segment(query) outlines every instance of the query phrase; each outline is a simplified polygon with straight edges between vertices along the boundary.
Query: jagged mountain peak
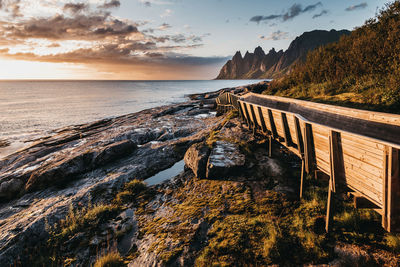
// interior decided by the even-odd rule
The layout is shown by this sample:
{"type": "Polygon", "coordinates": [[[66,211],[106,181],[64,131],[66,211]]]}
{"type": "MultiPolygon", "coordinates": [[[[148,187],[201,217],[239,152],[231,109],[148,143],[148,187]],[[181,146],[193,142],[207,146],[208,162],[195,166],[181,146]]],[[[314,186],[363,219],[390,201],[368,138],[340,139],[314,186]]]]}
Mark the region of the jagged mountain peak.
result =
{"type": "Polygon", "coordinates": [[[255,48],[254,53],[246,52],[243,58],[242,57],[240,51],[236,52],[232,60],[227,62],[223,67],[218,75],[217,79],[252,79],[275,78],[289,72],[292,65],[297,62],[304,61],[308,52],[322,45],[338,41],[341,35],[350,34],[350,31],[344,30],[337,31],[333,30],[328,31],[324,30],[313,30],[302,34],[293,40],[286,51],[280,50],[277,52],[273,47],[266,55],[263,49],[259,46],[255,48]]]}
{"type": "Polygon", "coordinates": [[[259,56],[265,56],[265,53],[263,49],[259,46],[257,47],[256,47],[254,51],[254,55],[259,56]]]}
{"type": "Polygon", "coordinates": [[[234,61],[236,59],[242,59],[242,55],[240,51],[237,51],[233,57],[234,61]]]}

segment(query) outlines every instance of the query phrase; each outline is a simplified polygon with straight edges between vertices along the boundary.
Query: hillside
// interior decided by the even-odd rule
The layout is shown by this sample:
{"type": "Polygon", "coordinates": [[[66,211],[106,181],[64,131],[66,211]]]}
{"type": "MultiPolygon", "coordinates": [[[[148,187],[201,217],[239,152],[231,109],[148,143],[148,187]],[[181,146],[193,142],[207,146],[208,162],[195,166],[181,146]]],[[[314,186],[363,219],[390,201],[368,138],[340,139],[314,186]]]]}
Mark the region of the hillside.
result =
{"type": "Polygon", "coordinates": [[[245,56],[243,58],[239,50],[223,67],[216,79],[254,79],[275,78],[289,72],[292,66],[297,63],[305,60],[308,52],[322,45],[338,41],[340,36],[349,34],[350,32],[346,30],[337,31],[335,30],[328,31],[320,30],[313,30],[315,31],[306,32],[299,36],[292,42],[286,51],[280,50],[277,52],[273,47],[266,55],[261,47],[257,47],[253,53],[246,52],[245,56]]]}
{"type": "Polygon", "coordinates": [[[400,1],[395,1],[380,11],[375,18],[370,19],[362,26],[354,30],[350,35],[342,37],[339,42],[330,44],[319,48],[309,53],[305,63],[295,67],[290,73],[278,80],[273,81],[264,93],[312,100],[316,101],[383,111],[400,113],[400,1]]]}

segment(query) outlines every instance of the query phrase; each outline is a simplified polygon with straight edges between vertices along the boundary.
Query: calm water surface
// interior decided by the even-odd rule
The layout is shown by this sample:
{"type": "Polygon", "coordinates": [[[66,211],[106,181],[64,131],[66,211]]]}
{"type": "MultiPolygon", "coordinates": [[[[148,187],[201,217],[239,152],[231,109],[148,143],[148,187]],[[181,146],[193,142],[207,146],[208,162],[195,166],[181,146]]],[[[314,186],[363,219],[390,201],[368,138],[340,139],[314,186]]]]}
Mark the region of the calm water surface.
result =
{"type": "Polygon", "coordinates": [[[139,111],[145,109],[163,105],[185,101],[185,95],[193,93],[199,93],[258,82],[258,80],[214,80],[212,81],[0,81],[0,140],[8,140],[12,144],[5,148],[0,148],[0,158],[26,145],[24,141],[36,138],[54,129],[70,125],[89,122],[109,117],[113,117],[139,111]]]}

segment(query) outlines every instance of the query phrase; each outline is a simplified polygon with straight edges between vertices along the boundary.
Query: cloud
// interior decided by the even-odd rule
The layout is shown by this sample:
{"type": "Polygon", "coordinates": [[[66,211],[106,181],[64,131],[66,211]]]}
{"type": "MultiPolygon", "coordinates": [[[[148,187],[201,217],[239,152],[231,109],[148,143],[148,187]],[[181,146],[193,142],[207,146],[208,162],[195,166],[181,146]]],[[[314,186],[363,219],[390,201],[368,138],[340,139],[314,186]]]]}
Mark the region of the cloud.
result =
{"type": "Polygon", "coordinates": [[[283,15],[271,15],[267,16],[255,16],[250,19],[251,22],[255,22],[259,23],[261,21],[268,20],[272,20],[278,18],[282,18],[283,15]]]}
{"type": "Polygon", "coordinates": [[[75,14],[80,12],[88,8],[88,5],[85,3],[66,3],[63,8],[63,11],[72,12],[70,13],[75,14]]]}
{"type": "MultiPolygon", "coordinates": [[[[46,15],[21,17],[17,20],[10,16],[0,17],[0,57],[11,59],[55,63],[68,63],[88,65],[101,71],[106,70],[113,72],[111,66],[117,66],[118,71],[125,72],[128,77],[135,67],[137,70],[146,69],[150,75],[155,72],[150,69],[172,73],[172,64],[190,76],[188,65],[195,69],[194,64],[198,64],[204,67],[208,64],[222,64],[228,59],[220,57],[194,57],[187,53],[192,50],[203,46],[203,39],[210,34],[196,35],[186,32],[167,35],[160,31],[171,28],[171,24],[163,23],[158,27],[142,30],[142,26],[149,25],[148,22],[134,21],[127,19],[114,17],[108,9],[117,6],[117,1],[97,0],[99,6],[94,5],[92,0],[88,5],[86,1],[76,2],[69,0],[64,0],[63,5],[52,5],[46,15]],[[69,14],[61,14],[60,10],[67,12],[69,14]]],[[[12,0],[0,0],[2,10],[8,9],[11,13],[10,4],[12,0]]],[[[51,0],[40,2],[47,9],[51,0]]],[[[189,25],[184,27],[189,30],[189,25]]],[[[26,6],[22,6],[25,11],[26,6]]]]}
{"type": "Polygon", "coordinates": [[[171,28],[173,27],[171,25],[167,23],[164,23],[162,24],[158,27],[158,29],[163,31],[164,30],[171,28]]]}
{"type": "Polygon", "coordinates": [[[322,16],[328,14],[328,10],[322,10],[321,12],[313,15],[312,18],[314,19],[322,16]]]}
{"type": "Polygon", "coordinates": [[[355,5],[350,6],[345,9],[345,11],[352,11],[360,9],[363,9],[367,7],[367,3],[365,2],[355,5]]]}
{"type": "Polygon", "coordinates": [[[14,18],[17,17],[21,17],[22,15],[20,9],[20,0],[0,0],[0,9],[1,9],[11,14],[14,18]]]}
{"type": "Polygon", "coordinates": [[[147,7],[151,7],[153,5],[169,5],[173,4],[173,3],[169,1],[157,0],[140,0],[138,1],[147,7]]]}
{"type": "Polygon", "coordinates": [[[119,20],[110,18],[110,13],[104,13],[102,14],[79,14],[73,17],[66,17],[62,15],[58,15],[48,18],[33,18],[15,23],[12,22],[2,26],[3,36],[7,38],[19,39],[40,38],[55,40],[92,40],[101,39],[107,36],[127,36],[133,33],[138,33],[137,25],[119,20]]]}
{"type": "Polygon", "coordinates": [[[49,48],[53,48],[60,47],[62,46],[58,43],[52,43],[46,46],[49,48]]]}
{"type": "Polygon", "coordinates": [[[99,6],[99,8],[104,9],[117,8],[121,5],[119,0],[112,0],[108,2],[106,2],[103,4],[99,6]]]}
{"type": "Polygon", "coordinates": [[[309,12],[314,10],[318,7],[322,6],[322,2],[317,2],[316,4],[310,5],[307,6],[303,9],[301,4],[297,4],[297,3],[293,4],[287,11],[282,13],[283,14],[274,14],[263,16],[254,16],[249,20],[252,22],[260,23],[262,21],[266,21],[278,19],[282,19],[282,21],[285,21],[290,20],[294,18],[303,13],[309,12]]]}
{"type": "Polygon", "coordinates": [[[160,15],[161,19],[162,18],[168,17],[172,15],[173,11],[169,9],[166,9],[163,14],[160,15]]]}
{"type": "Polygon", "coordinates": [[[288,37],[289,33],[288,32],[284,32],[279,30],[275,32],[274,32],[267,36],[262,35],[258,37],[260,38],[258,39],[267,40],[272,40],[276,41],[277,40],[288,39],[289,35],[288,37]]]}

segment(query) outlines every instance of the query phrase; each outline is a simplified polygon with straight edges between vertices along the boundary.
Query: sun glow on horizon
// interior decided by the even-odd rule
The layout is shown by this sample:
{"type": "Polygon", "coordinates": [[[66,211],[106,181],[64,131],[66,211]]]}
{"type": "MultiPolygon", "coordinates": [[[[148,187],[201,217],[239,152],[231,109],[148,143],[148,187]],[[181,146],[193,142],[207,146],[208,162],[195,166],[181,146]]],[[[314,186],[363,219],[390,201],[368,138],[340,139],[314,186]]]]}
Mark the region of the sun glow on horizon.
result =
{"type": "Polygon", "coordinates": [[[3,80],[34,79],[100,79],[111,76],[111,73],[101,73],[95,72],[90,68],[80,64],[64,63],[56,63],[42,62],[19,60],[13,60],[0,58],[0,79],[3,80]]]}

